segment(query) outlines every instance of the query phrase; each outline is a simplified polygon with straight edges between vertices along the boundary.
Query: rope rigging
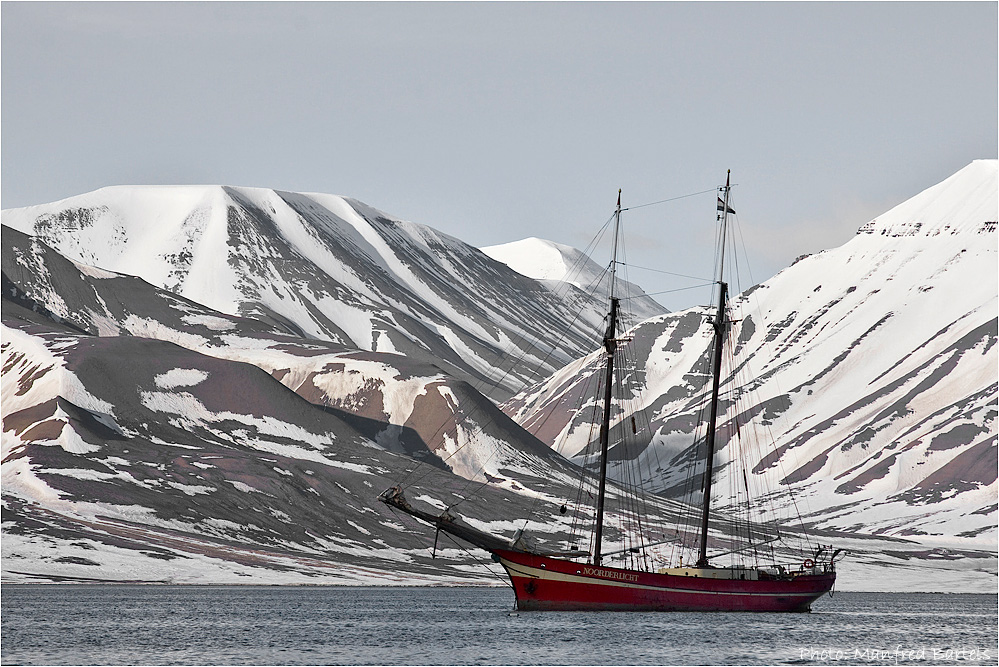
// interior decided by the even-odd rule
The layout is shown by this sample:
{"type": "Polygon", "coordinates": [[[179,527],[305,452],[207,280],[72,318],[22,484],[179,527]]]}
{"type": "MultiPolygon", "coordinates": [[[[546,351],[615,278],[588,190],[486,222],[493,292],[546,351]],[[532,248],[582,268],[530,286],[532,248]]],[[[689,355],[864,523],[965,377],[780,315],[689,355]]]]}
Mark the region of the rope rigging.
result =
{"type": "MultiPolygon", "coordinates": [[[[609,526],[624,548],[609,544],[606,558],[626,561],[629,568],[651,571],[657,562],[670,565],[695,562],[699,508],[693,500],[710,480],[709,461],[700,462],[708,402],[705,392],[696,393],[687,404],[694,426],[692,444],[665,463],[659,457],[669,451],[661,434],[654,433],[643,393],[648,384],[637,352],[626,335],[614,334],[619,369],[609,390],[615,406],[607,435],[607,448],[613,458],[614,488],[608,510],[615,523],[609,526]],[[665,496],[650,496],[640,490],[649,483],[658,482],[658,493],[681,491],[682,502],[668,517],[665,496]],[[624,380],[633,379],[641,392],[630,392],[624,380]],[[675,479],[678,466],[686,471],[683,480],[675,479]],[[656,557],[650,547],[667,544],[656,557]]],[[[600,538],[593,521],[591,497],[597,492],[593,462],[600,401],[588,402],[587,396],[599,396],[608,391],[598,365],[577,360],[586,377],[567,406],[563,387],[553,384],[522,409],[529,418],[529,432],[535,435],[556,412],[568,415],[553,450],[580,463],[573,498],[562,498],[560,512],[567,515],[569,546],[574,551],[588,533],[589,552],[600,554],[600,538]],[[584,435],[574,427],[588,411],[589,432],[584,435]]],[[[730,393],[726,398],[735,414],[724,424],[727,436],[717,448],[737,452],[733,469],[725,474],[728,488],[719,494],[732,512],[725,520],[735,528],[729,554],[733,563],[749,555],[756,562],[762,547],[768,547],[771,555],[780,532],[755,520],[767,505],[777,505],[778,495],[754,488],[763,476],[746,472],[764,453],[743,443],[742,430],[757,431],[759,421],[742,415],[736,406],[740,397],[732,388],[736,377],[746,379],[747,369],[739,366],[730,343],[723,358],[732,374],[724,379],[730,393]],[[748,546],[741,548],[733,541],[736,533],[748,536],[748,546]]],[[[606,282],[611,298],[625,304],[639,298],[720,284],[703,278],[628,264],[622,238],[621,253],[584,291],[597,292],[606,282]],[[626,274],[629,267],[699,281],[703,284],[639,295],[615,295],[616,269],[626,274]]],[[[497,418],[476,404],[463,415],[460,401],[455,401],[453,419],[444,419],[427,444],[446,441],[452,432],[454,447],[440,457],[446,466],[467,447],[478,441],[497,418]],[[459,429],[459,423],[470,423],[472,428],[459,429]]],[[[573,264],[555,293],[564,300],[583,270],[587,258],[622,212],[720,191],[712,189],[616,210],[573,264]]],[[[539,338],[522,329],[514,345],[522,354],[505,359],[494,387],[509,378],[522,360],[542,345],[539,338]]],[[[735,240],[727,246],[721,232],[716,239],[715,275],[722,275],[727,251],[731,253],[728,269],[735,275],[735,294],[743,291],[738,278],[741,268],[735,240]]],[[[448,510],[464,502],[472,485],[478,490],[491,482],[486,471],[501,449],[492,446],[487,456],[477,461],[481,468],[466,481],[448,510]]],[[[543,354],[531,355],[543,369],[582,317],[578,312],[543,354]]],[[[534,496],[521,528],[525,530],[544,502],[553,502],[545,481],[527,495],[534,496]]],[[[407,474],[402,483],[420,484],[431,471],[419,473],[421,462],[407,474]]],[[[621,331],[627,331],[640,323],[630,311],[621,310],[621,331]]],[[[711,347],[707,346],[697,367],[712,370],[711,347]]],[[[735,342],[736,326],[726,326],[727,343],[735,342]]],[[[484,378],[471,386],[479,392],[487,382],[484,378]]],[[[725,309],[727,324],[737,323],[725,309]]],[[[744,253],[746,241],[738,235],[744,253]]],[[[728,230],[735,237],[737,224],[728,230]]]]}
{"type": "Polygon", "coordinates": [[[620,210],[623,212],[648,207],[664,203],[676,201],[709,193],[717,192],[718,188],[716,187],[710,189],[684,195],[677,196],[665,199],[638,205],[634,205],[620,210]]]}

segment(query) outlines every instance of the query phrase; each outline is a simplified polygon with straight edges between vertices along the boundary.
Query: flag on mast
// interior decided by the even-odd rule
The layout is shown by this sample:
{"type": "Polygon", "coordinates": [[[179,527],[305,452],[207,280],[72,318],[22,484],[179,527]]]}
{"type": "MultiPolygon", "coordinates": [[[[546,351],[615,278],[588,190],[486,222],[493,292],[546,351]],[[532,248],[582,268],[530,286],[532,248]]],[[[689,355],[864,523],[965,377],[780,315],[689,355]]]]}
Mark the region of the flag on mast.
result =
{"type": "Polygon", "coordinates": [[[730,207],[726,207],[725,203],[723,199],[719,197],[718,199],[717,208],[718,211],[724,211],[731,214],[735,214],[736,213],[734,209],[730,207]]]}

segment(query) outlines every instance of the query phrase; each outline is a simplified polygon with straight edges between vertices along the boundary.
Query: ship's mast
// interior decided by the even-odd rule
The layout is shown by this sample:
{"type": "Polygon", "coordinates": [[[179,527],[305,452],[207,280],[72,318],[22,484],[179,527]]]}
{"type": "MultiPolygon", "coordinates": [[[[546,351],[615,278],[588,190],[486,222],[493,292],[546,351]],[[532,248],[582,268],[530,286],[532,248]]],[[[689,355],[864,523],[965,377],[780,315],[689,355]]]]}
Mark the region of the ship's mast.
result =
{"type": "Polygon", "coordinates": [[[608,317],[608,324],[603,340],[606,353],[606,372],[605,376],[603,412],[599,434],[600,451],[599,478],[595,532],[595,542],[593,560],[594,565],[600,565],[606,481],[611,408],[614,366],[614,359],[617,346],[616,331],[619,300],[616,296],[615,288],[618,244],[621,208],[621,191],[619,190],[615,219],[612,262],[610,268],[610,309],[608,317]]]}
{"type": "Polygon", "coordinates": [[[715,443],[722,355],[727,326],[725,310],[728,286],[724,279],[725,244],[727,233],[727,219],[729,211],[730,175],[729,170],[718,206],[720,212],[718,216],[721,222],[721,236],[718,281],[719,288],[717,312],[713,323],[714,333],[714,342],[712,372],[712,389],[709,410],[709,420],[705,443],[705,467],[703,479],[703,502],[698,560],[696,567],[708,567],[707,548],[710,501],[715,443]]]}

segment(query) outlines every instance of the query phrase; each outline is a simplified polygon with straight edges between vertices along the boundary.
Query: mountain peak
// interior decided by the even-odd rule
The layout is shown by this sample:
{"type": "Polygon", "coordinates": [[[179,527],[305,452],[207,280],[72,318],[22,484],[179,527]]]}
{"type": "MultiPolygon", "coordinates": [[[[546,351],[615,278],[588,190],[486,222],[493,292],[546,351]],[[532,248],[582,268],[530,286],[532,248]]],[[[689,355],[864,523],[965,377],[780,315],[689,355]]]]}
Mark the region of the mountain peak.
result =
{"type": "Polygon", "coordinates": [[[860,227],[857,234],[874,234],[893,237],[951,235],[965,233],[983,233],[995,230],[999,214],[999,159],[983,159],[974,161],[948,178],[900,204],[860,227]]]}
{"type": "MultiPolygon", "coordinates": [[[[604,302],[609,295],[609,272],[606,267],[599,265],[585,253],[573,247],[537,237],[530,237],[518,241],[480,248],[482,252],[528,278],[541,281],[555,281],[571,285],[585,292],[598,295],[604,302]]],[[[666,310],[637,285],[619,279],[616,288],[620,294],[629,297],[636,322],[663,314],[666,310]]]]}
{"type": "MultiPolygon", "coordinates": [[[[570,282],[580,288],[586,287],[577,276],[570,275],[575,265],[584,254],[572,247],[536,237],[529,237],[518,241],[480,248],[485,254],[505,264],[518,273],[537,280],[556,280],[570,282]]],[[[600,267],[587,257],[588,274],[600,274],[600,267]]]]}

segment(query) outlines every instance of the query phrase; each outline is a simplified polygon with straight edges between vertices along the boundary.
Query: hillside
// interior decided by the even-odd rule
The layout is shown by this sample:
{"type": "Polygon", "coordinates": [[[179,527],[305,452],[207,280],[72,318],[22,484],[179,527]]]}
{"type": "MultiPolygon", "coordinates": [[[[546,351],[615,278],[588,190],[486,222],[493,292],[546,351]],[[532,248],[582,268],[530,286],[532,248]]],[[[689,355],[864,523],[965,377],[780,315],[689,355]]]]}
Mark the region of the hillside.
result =
{"type": "MultiPolygon", "coordinates": [[[[397,220],[351,199],[227,188],[111,188],[53,204],[3,212],[3,264],[3,581],[128,581],[406,584],[496,582],[477,554],[442,539],[435,549],[433,531],[375,501],[380,492],[399,483],[418,506],[450,509],[461,520],[510,540],[522,528],[539,544],[566,547],[572,524],[592,522],[592,510],[577,501],[592,491],[578,481],[593,464],[592,397],[600,362],[601,297],[560,277],[531,277],[429,228],[397,220]],[[540,341],[568,321],[572,325],[559,343],[540,341]],[[538,383],[497,408],[496,402],[531,380],[538,383]],[[524,355],[537,361],[535,371],[510,363],[524,355]],[[487,377],[503,385],[490,392],[487,377]]],[[[724,549],[747,486],[783,516],[785,534],[799,512],[821,540],[850,550],[837,587],[843,590],[977,590],[995,583],[997,314],[996,260],[997,162],[981,161],[863,226],[852,242],[799,261],[771,280],[733,297],[720,455],[746,465],[719,467],[711,548],[724,549]],[[790,481],[801,486],[793,504],[785,491],[790,481]]],[[[640,385],[615,407],[616,427],[639,432],[640,449],[612,448],[611,472],[623,484],[611,486],[609,547],[622,545],[630,512],[623,489],[644,479],[662,494],[648,499],[651,517],[668,525],[684,514],[701,423],[711,311],[696,309],[650,317],[624,335],[624,369],[640,385]]],[[[600,275],[579,252],[537,240],[535,247],[552,250],[600,275]]]]}
{"type": "Polygon", "coordinates": [[[437,366],[502,399],[587,351],[604,308],[598,298],[565,282],[553,287],[524,276],[461,241],[425,226],[396,219],[360,202],[335,196],[222,186],[150,187],[111,187],[51,204],[3,211],[2,224],[42,240],[68,258],[85,265],[143,278],[148,283],[225,314],[255,319],[292,335],[369,351],[396,353],[437,366]],[[557,341],[537,336],[541,332],[558,332],[557,341]],[[516,365],[503,363],[509,357],[524,360],[516,365]]]}
{"type": "MultiPolygon", "coordinates": [[[[375,501],[380,492],[402,482],[415,504],[449,510],[460,520],[508,539],[532,517],[531,540],[537,544],[568,542],[567,521],[558,508],[575,490],[580,471],[514,423],[473,387],[433,366],[397,354],[370,352],[293,336],[270,324],[214,311],[141,280],[68,260],[38,239],[3,228],[3,581],[168,581],[188,583],[482,583],[495,577],[465,545],[444,542],[435,550],[433,531],[375,501]]],[[[621,511],[613,487],[608,508],[612,517],[621,511]]]]}
{"type": "MultiPolygon", "coordinates": [[[[799,488],[797,508],[813,527],[896,536],[923,536],[994,547],[996,542],[997,454],[997,252],[996,221],[998,217],[997,161],[979,161],[862,226],[855,238],[841,247],[803,258],[770,280],[733,297],[730,307],[732,355],[723,366],[722,448],[716,460],[743,460],[748,474],[744,484],[735,465],[723,469],[717,484],[720,504],[735,505],[744,486],[779,489],[794,481],[799,488]]],[[[639,424],[649,424],[639,448],[612,450],[612,471],[618,479],[643,479],[669,496],[681,496],[697,463],[695,443],[703,425],[711,309],[694,309],[647,320],[629,332],[626,355],[640,383],[615,416],[620,426],[637,414],[639,424]]],[[[600,354],[594,353],[506,403],[505,411],[576,462],[590,463],[594,451],[584,387],[599,375],[600,354]]]]}

